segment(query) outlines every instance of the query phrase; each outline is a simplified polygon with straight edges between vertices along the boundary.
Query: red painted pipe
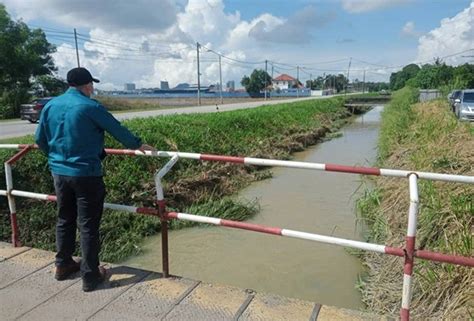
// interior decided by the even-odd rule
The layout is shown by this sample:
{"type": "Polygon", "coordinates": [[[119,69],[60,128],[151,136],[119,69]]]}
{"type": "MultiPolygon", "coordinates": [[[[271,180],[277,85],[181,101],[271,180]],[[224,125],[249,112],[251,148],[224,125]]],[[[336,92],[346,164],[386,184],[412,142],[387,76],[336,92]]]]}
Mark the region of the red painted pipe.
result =
{"type": "Polygon", "coordinates": [[[13,164],[20,159],[26,154],[30,151],[31,147],[31,145],[23,145],[27,147],[25,147],[19,152],[13,156],[13,157],[6,161],[6,163],[11,165],[13,164]]]}
{"type": "Polygon", "coordinates": [[[119,155],[123,155],[136,156],[135,152],[134,150],[122,149],[108,149],[106,148],[105,150],[107,154],[119,155]]]}
{"type": "Polygon", "coordinates": [[[14,247],[20,247],[21,245],[19,239],[19,233],[17,221],[16,213],[11,213],[10,215],[11,219],[12,235],[12,243],[14,247]]]}
{"type": "Polygon", "coordinates": [[[223,162],[238,163],[243,164],[244,162],[244,158],[240,157],[228,156],[214,155],[206,154],[202,154],[201,153],[200,160],[207,161],[218,161],[223,162]]]}
{"type": "Polygon", "coordinates": [[[221,219],[221,224],[219,225],[223,226],[242,229],[254,231],[264,233],[276,235],[281,235],[282,228],[263,226],[249,223],[232,221],[230,220],[221,219]]]}
{"type": "Polygon", "coordinates": [[[159,212],[158,210],[154,208],[150,208],[140,207],[141,208],[137,208],[136,212],[142,214],[155,216],[159,216],[159,212]]]}
{"type": "Polygon", "coordinates": [[[474,257],[466,257],[462,256],[450,255],[439,253],[423,250],[417,250],[415,253],[415,257],[418,257],[422,259],[452,264],[465,266],[474,267],[474,257]]]}
{"type": "Polygon", "coordinates": [[[352,173],[359,174],[374,175],[379,176],[380,174],[380,168],[360,167],[349,166],[334,164],[326,164],[325,166],[325,170],[328,171],[339,172],[352,173]]]}
{"type": "Polygon", "coordinates": [[[169,212],[165,213],[165,214],[167,218],[176,219],[178,218],[178,213],[176,212],[169,212]]]}
{"type": "Polygon", "coordinates": [[[385,253],[391,255],[402,257],[406,254],[402,248],[398,248],[390,247],[386,246],[385,249],[385,253]]]}

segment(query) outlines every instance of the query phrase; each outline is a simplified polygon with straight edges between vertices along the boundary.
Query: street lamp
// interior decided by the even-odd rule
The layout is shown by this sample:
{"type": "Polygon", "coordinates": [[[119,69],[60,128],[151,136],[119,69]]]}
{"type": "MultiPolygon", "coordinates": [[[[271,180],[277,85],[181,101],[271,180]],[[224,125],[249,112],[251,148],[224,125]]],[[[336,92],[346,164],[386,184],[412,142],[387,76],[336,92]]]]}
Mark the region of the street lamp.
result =
{"type": "Polygon", "coordinates": [[[209,52],[215,53],[219,58],[219,73],[220,81],[219,85],[220,93],[220,100],[222,105],[223,103],[222,86],[222,77],[221,60],[221,54],[210,49],[206,50],[209,52]]]}

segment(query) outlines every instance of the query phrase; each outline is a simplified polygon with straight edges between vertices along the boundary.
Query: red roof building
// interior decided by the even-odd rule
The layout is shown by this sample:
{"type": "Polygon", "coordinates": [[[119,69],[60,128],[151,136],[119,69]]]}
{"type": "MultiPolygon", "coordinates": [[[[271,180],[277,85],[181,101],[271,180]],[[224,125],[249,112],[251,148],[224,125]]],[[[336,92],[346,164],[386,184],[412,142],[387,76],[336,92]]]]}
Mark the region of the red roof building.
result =
{"type": "MultiPolygon", "coordinates": [[[[273,79],[272,83],[274,88],[277,89],[287,89],[295,87],[298,82],[297,79],[287,74],[282,74],[277,77],[273,79]]],[[[298,87],[302,87],[301,82],[298,87]]]]}

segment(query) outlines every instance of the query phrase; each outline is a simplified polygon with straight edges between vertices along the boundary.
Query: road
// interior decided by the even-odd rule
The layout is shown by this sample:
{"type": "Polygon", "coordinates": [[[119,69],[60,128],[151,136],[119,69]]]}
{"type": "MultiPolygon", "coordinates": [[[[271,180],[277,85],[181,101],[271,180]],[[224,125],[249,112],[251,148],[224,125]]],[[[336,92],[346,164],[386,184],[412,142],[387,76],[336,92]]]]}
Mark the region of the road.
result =
{"type": "MultiPolygon", "coordinates": [[[[144,118],[164,115],[198,113],[205,113],[221,111],[229,111],[234,110],[259,107],[265,105],[269,105],[285,103],[313,99],[321,99],[333,97],[334,96],[316,96],[312,97],[296,98],[282,100],[250,102],[244,102],[231,104],[219,105],[218,108],[214,105],[187,107],[145,111],[121,113],[114,114],[115,117],[120,120],[125,120],[135,118],[144,118]]],[[[0,139],[5,139],[24,136],[30,134],[34,134],[37,124],[32,124],[27,121],[17,120],[0,122],[0,139]]]]}

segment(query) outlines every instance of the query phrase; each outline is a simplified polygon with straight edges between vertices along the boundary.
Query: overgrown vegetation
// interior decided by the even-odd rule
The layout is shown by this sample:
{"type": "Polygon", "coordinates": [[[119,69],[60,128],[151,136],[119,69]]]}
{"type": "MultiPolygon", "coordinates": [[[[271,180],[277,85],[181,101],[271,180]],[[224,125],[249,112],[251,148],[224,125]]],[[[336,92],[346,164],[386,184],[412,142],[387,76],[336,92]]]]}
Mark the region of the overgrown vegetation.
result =
{"type": "MultiPolygon", "coordinates": [[[[222,113],[177,115],[127,121],[126,126],[142,137],[143,141],[162,150],[176,150],[187,152],[206,153],[270,158],[289,159],[291,154],[317,142],[334,128],[340,127],[350,114],[344,107],[341,97],[327,100],[311,100],[222,113]]],[[[170,209],[241,220],[248,218],[258,210],[257,204],[237,201],[229,196],[254,181],[269,177],[269,170],[254,167],[181,159],[164,179],[165,194],[170,209]]],[[[106,202],[153,207],[156,193],[152,175],[170,159],[162,158],[118,156],[108,156],[105,160],[105,181],[107,188],[106,202]]],[[[106,210],[102,227],[103,247],[101,260],[116,261],[140,251],[140,242],[144,237],[158,232],[160,224],[157,218],[106,210]]],[[[37,201],[17,198],[18,215],[22,241],[27,245],[49,249],[54,249],[54,238],[55,206],[37,201]]],[[[50,194],[54,193],[52,181],[46,162],[46,157],[38,151],[33,151],[15,166],[13,170],[15,189],[50,194]]],[[[10,227],[6,200],[3,196],[0,200],[1,219],[0,226],[1,241],[8,241],[10,237],[10,227]]],[[[5,160],[15,152],[0,149],[0,158],[5,160]]],[[[122,147],[108,136],[106,146],[113,148],[122,147]]],[[[14,141],[18,143],[32,143],[32,136],[14,141]]],[[[187,224],[173,223],[171,228],[178,228],[187,224]]],[[[0,180],[0,190],[5,188],[4,180],[0,180]]],[[[0,170],[0,177],[4,177],[3,166],[0,170]]]]}
{"type": "MultiPolygon", "coordinates": [[[[474,136],[471,125],[458,122],[450,112],[447,103],[441,100],[420,104],[415,104],[414,90],[405,88],[395,94],[390,105],[384,110],[379,145],[379,166],[386,168],[397,168],[474,176],[474,136]]],[[[471,257],[473,253],[472,231],[474,220],[474,189],[472,185],[419,180],[420,204],[416,248],[471,257]]],[[[418,259],[415,264],[412,307],[411,314],[420,319],[469,319],[474,314],[473,290],[474,274],[471,268],[435,263],[418,259]]],[[[402,246],[406,232],[409,198],[407,181],[393,178],[382,178],[375,181],[375,189],[366,192],[366,196],[358,202],[359,212],[370,226],[368,238],[375,243],[402,246]]],[[[375,254],[368,254],[363,256],[369,274],[362,281],[361,287],[363,298],[369,310],[397,317],[400,308],[402,288],[403,260],[397,257],[392,257],[375,254]]]]}
{"type": "Polygon", "coordinates": [[[465,64],[457,66],[449,66],[439,59],[436,59],[433,64],[425,64],[420,67],[415,64],[409,64],[399,71],[391,74],[390,79],[390,88],[393,90],[399,90],[405,86],[409,86],[414,88],[429,89],[438,88],[442,90],[443,94],[447,94],[449,90],[457,89],[474,88],[474,64],[465,64]]]}

